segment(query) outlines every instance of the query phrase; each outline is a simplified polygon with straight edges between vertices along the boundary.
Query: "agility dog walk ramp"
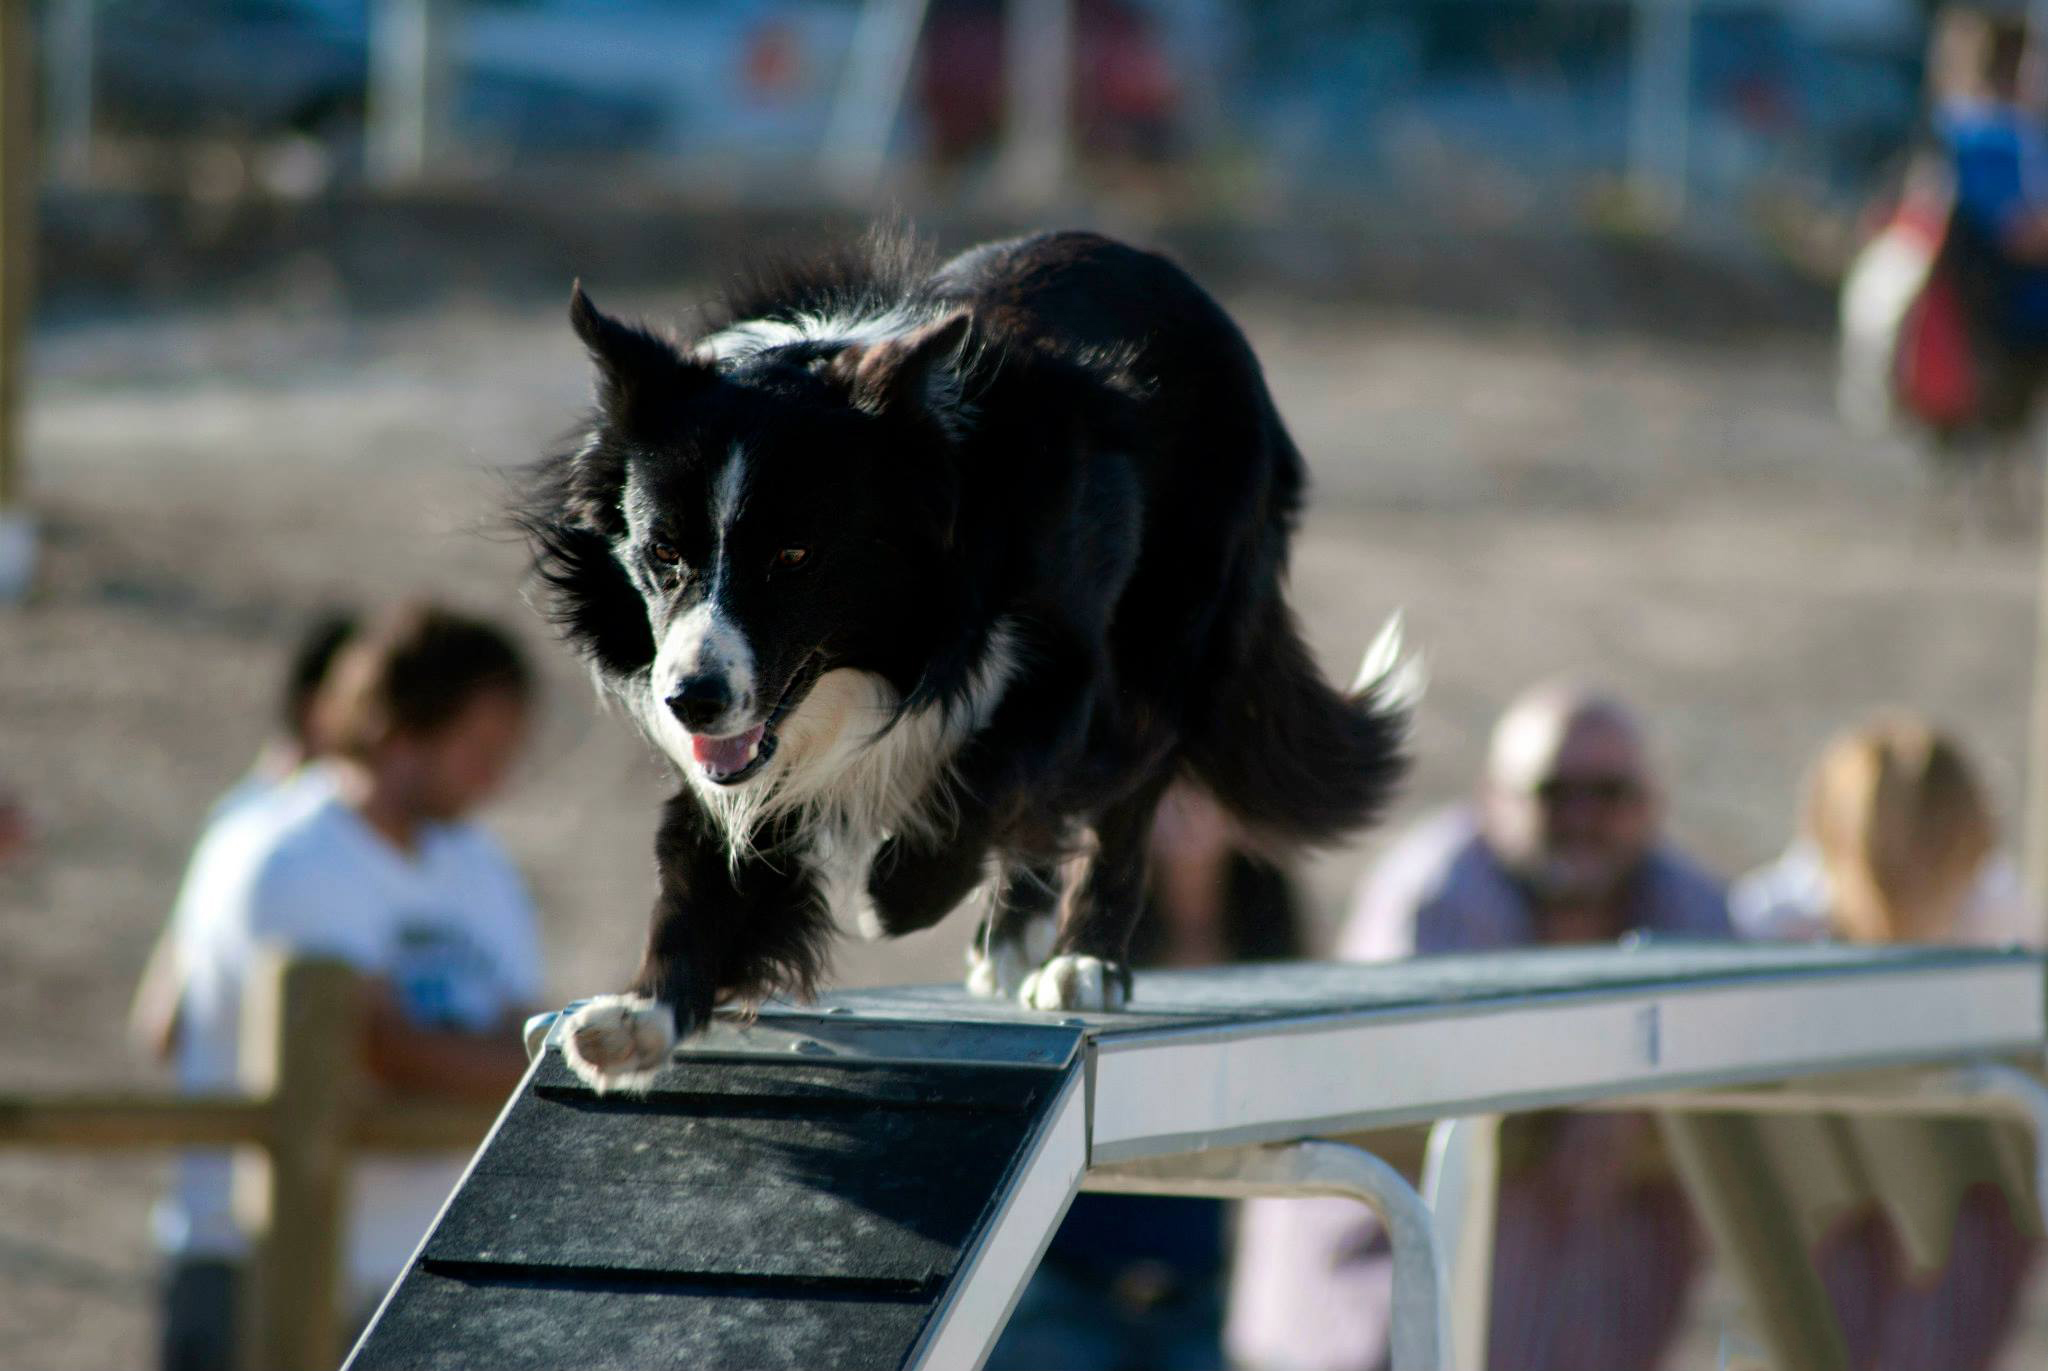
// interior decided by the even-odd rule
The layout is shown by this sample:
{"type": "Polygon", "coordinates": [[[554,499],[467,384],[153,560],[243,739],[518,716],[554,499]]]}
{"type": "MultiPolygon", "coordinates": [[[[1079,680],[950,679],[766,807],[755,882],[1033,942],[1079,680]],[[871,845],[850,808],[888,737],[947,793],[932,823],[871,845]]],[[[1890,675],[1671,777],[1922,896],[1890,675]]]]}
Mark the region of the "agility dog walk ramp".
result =
{"type": "MultiPolygon", "coordinates": [[[[2020,952],[1652,945],[1424,959],[1389,965],[1294,964],[1139,976],[1133,1010],[1114,1015],[1044,1015],[938,988],[842,992],[807,1010],[771,1008],[750,1026],[727,1020],[677,1050],[646,1095],[594,1094],[568,1071],[552,1038],[346,1365],[353,1371],[452,1368],[975,1368],[987,1354],[1077,1188],[1184,1194],[1341,1193],[1367,1200],[1386,1217],[1396,1252],[1396,1371],[1448,1371],[1484,1326],[1483,1310],[1454,1329],[1450,1297],[1469,1294],[1486,1246],[1465,1241],[1448,1173],[1491,1188],[1491,1166],[1433,1160],[1435,1213],[1393,1169],[1358,1148],[1305,1140],[1398,1125],[1635,1099],[1676,1114],[1726,1093],[1732,1112],[1783,1108],[1780,1086],[2038,1057],[2048,1036],[2042,959],[2020,952]]],[[[2041,1121],[2048,1111],[1973,1097],[1930,1110],[2041,1121]]],[[[1856,1107],[1853,1088],[1838,1086],[1823,1108],[1856,1107]]]]}

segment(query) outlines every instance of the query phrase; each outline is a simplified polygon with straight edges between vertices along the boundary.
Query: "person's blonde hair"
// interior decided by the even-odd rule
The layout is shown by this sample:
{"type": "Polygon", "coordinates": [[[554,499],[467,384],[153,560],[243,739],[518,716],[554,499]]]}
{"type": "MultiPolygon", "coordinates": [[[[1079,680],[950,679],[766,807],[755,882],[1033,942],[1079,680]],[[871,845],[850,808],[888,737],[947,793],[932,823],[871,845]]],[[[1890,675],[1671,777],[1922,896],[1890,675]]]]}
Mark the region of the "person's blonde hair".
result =
{"type": "Polygon", "coordinates": [[[1963,899],[1997,842],[1996,824],[1977,773],[1957,740],[1910,714],[1888,714],[1838,737],[1825,748],[1809,775],[1804,825],[1819,852],[1833,894],[1830,921],[1837,936],[1859,942],[1938,941],[1951,933],[1963,899]]]}

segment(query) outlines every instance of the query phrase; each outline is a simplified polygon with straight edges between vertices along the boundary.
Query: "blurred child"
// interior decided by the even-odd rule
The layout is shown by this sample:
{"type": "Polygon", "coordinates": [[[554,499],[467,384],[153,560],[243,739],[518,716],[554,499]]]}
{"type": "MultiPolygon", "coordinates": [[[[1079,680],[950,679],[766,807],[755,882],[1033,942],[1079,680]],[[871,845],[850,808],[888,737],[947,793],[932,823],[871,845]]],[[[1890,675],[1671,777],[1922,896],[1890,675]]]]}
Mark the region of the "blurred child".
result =
{"type": "MultiPolygon", "coordinates": [[[[1959,743],[1916,716],[1892,713],[1842,735],[1827,746],[1808,777],[1801,835],[1783,859],[1738,883],[1731,900],[1738,926],[1753,937],[1830,938],[1859,943],[2038,943],[2040,922],[2023,898],[2011,864],[1998,853],[1998,832],[1984,789],[1959,743]]],[[[1887,1217],[1873,1206],[1842,1218],[1821,1242],[1815,1258],[1841,1325],[1852,1371],[1987,1371],[2008,1338],[2037,1245],[2021,1231],[2000,1186],[1980,1183],[1964,1190],[1949,1260],[1939,1272],[1915,1272],[1887,1217]]]]}
{"type": "Polygon", "coordinates": [[[1826,747],[1808,777],[1799,836],[1776,862],[1740,880],[1731,893],[1731,912],[1740,934],[1749,938],[1810,940],[1829,937],[1858,942],[1953,942],[1986,945],[2038,942],[2041,930],[2038,914],[2027,905],[2015,866],[1999,849],[1997,826],[1976,771],[1958,743],[1915,716],[1894,713],[1840,736],[1826,747]]]}

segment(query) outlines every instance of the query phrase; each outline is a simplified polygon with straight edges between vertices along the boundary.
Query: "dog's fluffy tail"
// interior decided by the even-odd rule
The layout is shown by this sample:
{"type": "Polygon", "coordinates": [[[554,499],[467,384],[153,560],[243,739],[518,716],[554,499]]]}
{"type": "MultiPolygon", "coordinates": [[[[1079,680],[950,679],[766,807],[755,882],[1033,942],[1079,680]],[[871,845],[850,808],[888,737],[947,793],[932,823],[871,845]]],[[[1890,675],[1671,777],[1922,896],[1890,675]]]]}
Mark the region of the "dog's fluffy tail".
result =
{"type": "Polygon", "coordinates": [[[1405,744],[1412,712],[1427,681],[1420,659],[1404,655],[1401,616],[1391,618],[1369,648],[1349,694],[1339,692],[1323,678],[1302,639],[1290,609],[1275,598],[1250,636],[1245,663],[1225,689],[1212,725],[1189,751],[1193,772],[1246,826],[1259,846],[1313,845],[1334,842],[1379,817],[1407,766],[1405,744]]]}

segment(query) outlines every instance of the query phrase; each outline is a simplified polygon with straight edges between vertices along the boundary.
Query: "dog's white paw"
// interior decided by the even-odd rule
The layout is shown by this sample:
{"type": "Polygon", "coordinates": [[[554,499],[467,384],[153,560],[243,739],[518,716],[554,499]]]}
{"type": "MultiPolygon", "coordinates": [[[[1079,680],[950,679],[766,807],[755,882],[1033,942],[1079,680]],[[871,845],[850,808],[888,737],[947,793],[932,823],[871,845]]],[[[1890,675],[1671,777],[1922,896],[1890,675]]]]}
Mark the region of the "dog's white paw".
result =
{"type": "Polygon", "coordinates": [[[1025,979],[1017,997],[1025,1007],[1042,1010],[1092,1012],[1111,1012],[1123,1009],[1126,999],[1123,969],[1118,964],[1086,955],[1066,954],[1051,959],[1025,979]]]}
{"type": "Polygon", "coordinates": [[[1007,999],[1017,994],[1029,971],[1048,957],[1057,930],[1052,918],[1035,918],[1025,925],[1019,938],[991,938],[984,944],[978,940],[968,948],[966,987],[976,997],[991,999],[1007,999]]]}
{"type": "Polygon", "coordinates": [[[671,1006],[644,996],[613,995],[596,998],[576,1012],[565,1027],[563,1038],[565,1059],[576,1075],[600,1093],[612,1090],[646,1091],[677,1041],[671,1006]]]}

